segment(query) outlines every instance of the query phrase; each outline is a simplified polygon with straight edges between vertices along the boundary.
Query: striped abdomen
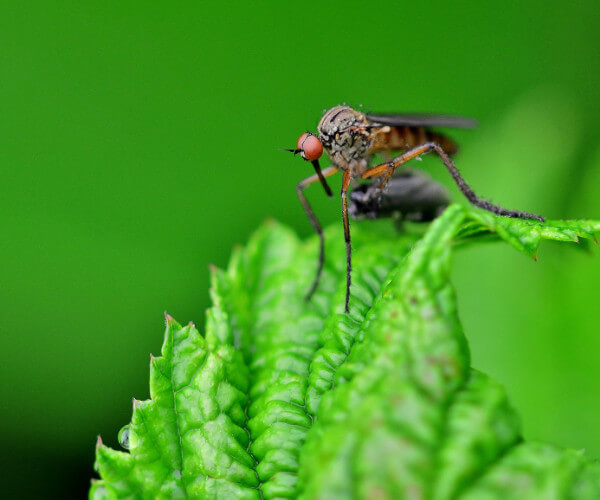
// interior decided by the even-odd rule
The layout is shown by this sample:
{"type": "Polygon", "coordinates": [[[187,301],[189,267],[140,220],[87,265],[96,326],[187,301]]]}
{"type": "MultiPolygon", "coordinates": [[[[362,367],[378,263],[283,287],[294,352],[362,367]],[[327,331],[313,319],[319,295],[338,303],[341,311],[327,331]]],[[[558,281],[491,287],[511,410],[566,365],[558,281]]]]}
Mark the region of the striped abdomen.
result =
{"type": "Polygon", "coordinates": [[[455,154],[458,150],[457,144],[447,136],[422,127],[393,126],[395,127],[386,127],[374,134],[374,139],[370,151],[370,153],[385,150],[389,150],[404,151],[415,147],[427,142],[434,142],[438,144],[450,155],[455,154]]]}

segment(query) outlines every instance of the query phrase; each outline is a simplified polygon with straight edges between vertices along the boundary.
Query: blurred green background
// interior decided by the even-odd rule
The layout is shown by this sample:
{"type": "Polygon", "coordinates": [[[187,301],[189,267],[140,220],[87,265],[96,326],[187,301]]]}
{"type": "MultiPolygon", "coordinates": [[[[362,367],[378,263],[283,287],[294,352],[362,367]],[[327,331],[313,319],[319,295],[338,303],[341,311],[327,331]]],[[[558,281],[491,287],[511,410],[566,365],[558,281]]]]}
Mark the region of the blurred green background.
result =
{"type": "MultiPolygon", "coordinates": [[[[232,245],[244,242],[262,220],[272,215],[307,236],[312,233],[295,195],[295,182],[311,173],[308,165],[277,150],[293,146],[300,132],[315,128],[323,109],[344,102],[379,111],[419,111],[459,113],[480,119],[480,130],[458,132],[464,148],[456,163],[479,193],[510,207],[539,212],[551,218],[600,217],[600,134],[598,130],[600,107],[600,11],[597,0],[569,3],[548,0],[524,2],[409,2],[237,3],[38,2],[3,4],[0,20],[0,72],[1,268],[0,459],[2,490],[17,492],[22,497],[84,497],[90,480],[96,434],[115,447],[118,428],[129,421],[131,397],[147,398],[148,355],[160,349],[165,309],[180,321],[202,322],[208,302],[208,263],[225,266],[232,245]]],[[[599,414],[600,340],[598,329],[600,252],[594,247],[591,255],[565,245],[544,245],[536,264],[503,244],[467,248],[457,255],[454,275],[465,331],[471,343],[473,365],[500,380],[523,416],[526,437],[587,450],[590,456],[600,458],[599,414]]],[[[339,199],[325,200],[318,188],[308,193],[325,223],[339,223],[339,199]]],[[[450,186],[440,164],[428,159],[423,165],[450,186]]]]}

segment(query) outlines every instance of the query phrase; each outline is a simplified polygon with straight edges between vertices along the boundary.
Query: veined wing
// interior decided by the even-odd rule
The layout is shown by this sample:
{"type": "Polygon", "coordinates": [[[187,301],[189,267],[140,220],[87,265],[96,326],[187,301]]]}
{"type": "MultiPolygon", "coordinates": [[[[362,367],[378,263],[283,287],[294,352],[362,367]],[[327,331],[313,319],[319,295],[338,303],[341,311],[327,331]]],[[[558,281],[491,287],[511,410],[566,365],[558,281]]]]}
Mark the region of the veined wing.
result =
{"type": "Polygon", "coordinates": [[[475,128],[477,125],[477,121],[473,119],[464,117],[445,115],[410,113],[367,113],[366,116],[368,120],[374,124],[393,126],[420,127],[440,127],[463,128],[475,128]]]}

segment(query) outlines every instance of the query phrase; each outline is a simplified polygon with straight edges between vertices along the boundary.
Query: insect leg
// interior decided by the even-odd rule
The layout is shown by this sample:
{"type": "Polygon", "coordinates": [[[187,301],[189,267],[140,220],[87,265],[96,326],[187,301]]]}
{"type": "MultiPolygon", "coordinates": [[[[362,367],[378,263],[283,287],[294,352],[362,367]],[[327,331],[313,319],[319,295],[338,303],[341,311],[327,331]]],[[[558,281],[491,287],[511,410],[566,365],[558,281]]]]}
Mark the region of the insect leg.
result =
{"type": "Polygon", "coordinates": [[[544,217],[538,215],[516,210],[510,210],[494,204],[484,199],[478,197],[461,175],[449,156],[437,143],[431,142],[427,142],[408,151],[388,162],[376,166],[363,173],[362,178],[366,178],[384,176],[379,186],[379,191],[384,188],[397,167],[422,154],[432,151],[438,155],[461,191],[471,204],[500,216],[528,219],[535,219],[545,223],[544,217]]]}
{"type": "MultiPolygon", "coordinates": [[[[313,210],[303,192],[306,187],[320,180],[320,176],[315,174],[300,182],[296,187],[298,196],[308,218],[319,238],[319,248],[318,265],[316,274],[310,289],[306,296],[306,300],[310,300],[316,289],[319,283],[324,263],[324,237],[322,228],[313,210]]],[[[322,176],[327,177],[332,175],[339,171],[337,167],[331,166],[322,171],[322,176]]]]}
{"type": "Polygon", "coordinates": [[[347,266],[346,286],[345,307],[345,313],[349,313],[350,286],[351,284],[351,242],[349,222],[347,197],[348,189],[351,179],[351,170],[345,170],[343,179],[341,192],[342,204],[342,212],[345,242],[347,266]]]}

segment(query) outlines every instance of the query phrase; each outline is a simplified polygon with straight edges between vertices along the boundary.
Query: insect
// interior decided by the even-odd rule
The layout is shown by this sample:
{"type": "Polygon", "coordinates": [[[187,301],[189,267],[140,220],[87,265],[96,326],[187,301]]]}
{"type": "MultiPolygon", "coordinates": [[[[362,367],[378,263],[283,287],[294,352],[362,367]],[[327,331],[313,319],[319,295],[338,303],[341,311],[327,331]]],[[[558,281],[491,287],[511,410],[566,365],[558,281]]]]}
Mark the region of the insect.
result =
{"type": "Polygon", "coordinates": [[[348,211],[350,216],[356,220],[392,217],[400,223],[404,221],[428,222],[439,216],[449,204],[450,200],[448,192],[442,185],[432,179],[423,172],[410,169],[403,169],[390,179],[384,191],[378,196],[378,182],[374,180],[357,186],[350,192],[348,211]]]}
{"type": "Polygon", "coordinates": [[[346,253],[346,291],[344,311],[348,313],[349,307],[352,265],[348,199],[351,184],[361,179],[370,179],[365,187],[359,186],[351,204],[356,215],[363,216],[382,214],[386,209],[386,192],[388,205],[398,203],[401,197],[395,195],[385,187],[400,186],[393,176],[396,169],[407,162],[431,151],[438,156],[463,194],[473,205],[501,216],[538,220],[544,223],[544,218],[538,215],[516,210],[507,209],[479,197],[470,187],[461,175],[451,158],[458,150],[457,144],[446,135],[433,130],[438,127],[471,128],[476,127],[476,121],[466,118],[438,115],[416,114],[374,114],[364,113],[342,104],[325,112],[318,125],[318,136],[308,132],[303,133],[299,138],[295,149],[285,150],[301,157],[313,165],[316,173],[297,184],[297,194],[312,225],[319,237],[319,257],[316,275],[306,297],[310,299],[318,287],[324,263],[324,237],[322,228],[304,193],[305,188],[316,182],[320,182],[328,196],[333,196],[325,178],[341,171],[343,175],[341,191],[343,225],[346,253]],[[379,152],[395,152],[400,153],[391,160],[371,166],[373,155],[379,152]],[[324,150],[333,164],[322,171],[318,162],[324,150]]]}

